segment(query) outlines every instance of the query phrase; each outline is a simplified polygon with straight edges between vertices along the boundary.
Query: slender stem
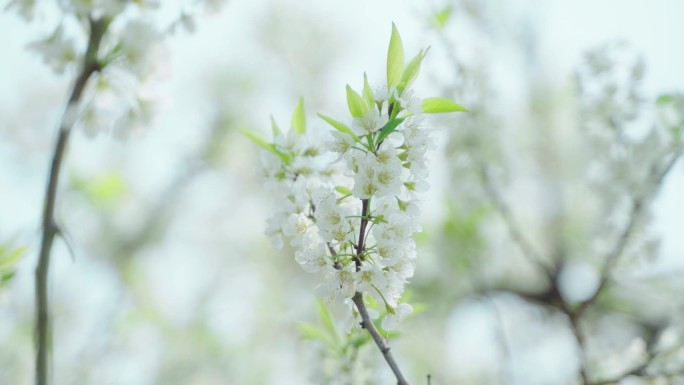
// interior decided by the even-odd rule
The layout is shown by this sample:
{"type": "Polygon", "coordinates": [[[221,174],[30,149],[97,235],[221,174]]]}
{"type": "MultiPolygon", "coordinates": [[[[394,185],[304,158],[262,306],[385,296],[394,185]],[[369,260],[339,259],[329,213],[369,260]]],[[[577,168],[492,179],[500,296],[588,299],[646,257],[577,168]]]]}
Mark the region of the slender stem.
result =
{"type": "Polygon", "coordinates": [[[397,379],[397,385],[407,385],[409,384],[401,372],[385,341],[376,328],[371,319],[365,306],[362,293],[357,292],[352,299],[357,308],[362,319],[361,325],[369,332],[391,369],[397,379]]]}
{"type": "MultiPolygon", "coordinates": [[[[356,306],[362,319],[361,324],[371,335],[397,379],[399,385],[408,385],[391,353],[389,348],[371,320],[364,302],[362,292],[356,292],[352,299],[356,306]]],[[[370,199],[362,199],[362,211],[358,242],[356,246],[356,256],[354,259],[356,266],[356,270],[359,271],[361,266],[361,256],[364,251],[365,245],[365,235],[368,222],[368,215],[370,207],[370,199]]],[[[331,250],[335,256],[334,250],[331,250]]]]}
{"type": "Polygon", "coordinates": [[[360,270],[361,262],[361,254],[364,249],[364,240],[366,228],[368,221],[369,199],[362,199],[362,208],[360,228],[359,233],[359,237],[356,249],[356,253],[357,255],[355,259],[356,267],[356,271],[360,270]]]}
{"type": "Polygon", "coordinates": [[[107,20],[102,19],[95,21],[90,19],[90,33],[88,45],[80,71],[71,91],[64,113],[62,114],[57,141],[52,156],[45,198],[45,203],[42,221],[42,234],[39,259],[36,269],[35,293],[36,297],[36,326],[35,335],[37,348],[36,367],[36,384],[41,385],[48,385],[48,355],[51,343],[51,328],[49,312],[48,277],[52,244],[55,237],[60,231],[55,219],[55,210],[60,171],[62,167],[71,130],[74,122],[73,115],[74,108],[80,100],[86,85],[91,76],[101,69],[97,59],[97,54],[103,36],[108,24],[107,20]]]}

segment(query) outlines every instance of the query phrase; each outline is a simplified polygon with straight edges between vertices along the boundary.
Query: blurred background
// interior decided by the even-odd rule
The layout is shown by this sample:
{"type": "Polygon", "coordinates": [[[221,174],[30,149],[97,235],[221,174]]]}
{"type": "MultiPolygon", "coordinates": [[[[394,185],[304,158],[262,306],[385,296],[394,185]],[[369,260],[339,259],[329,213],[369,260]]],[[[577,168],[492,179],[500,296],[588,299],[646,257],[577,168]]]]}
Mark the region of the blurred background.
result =
{"type": "MultiPolygon", "coordinates": [[[[345,83],[360,88],[365,70],[372,85],[382,85],[391,23],[396,22],[410,58],[421,48],[431,46],[415,88],[421,96],[447,96],[469,108],[471,113],[431,119],[440,144],[432,159],[431,189],[424,197],[423,231],[418,238],[418,268],[407,296],[421,311],[402,323],[390,345],[412,383],[453,384],[684,384],[684,255],[684,166],[678,161],[682,146],[684,53],[681,49],[683,3],[674,0],[628,1],[359,1],[230,0],[219,10],[200,17],[193,34],[177,34],[166,40],[162,77],[154,90],[158,102],[154,121],[122,138],[109,131],[92,138],[77,128],[69,146],[57,214],[69,241],[55,241],[50,284],[54,325],[53,366],[54,384],[391,384],[392,375],[371,343],[342,353],[311,339],[299,324],[322,325],[312,277],[300,269],[289,250],[274,250],[262,232],[275,202],[261,187],[258,148],[239,132],[241,128],[269,133],[270,113],[285,127],[299,95],[305,99],[309,129],[329,129],[314,115],[346,116],[345,83]]],[[[28,25],[12,12],[0,16],[0,249],[7,257],[25,250],[18,262],[3,267],[8,278],[0,289],[0,385],[33,383],[34,268],[37,259],[44,188],[57,124],[73,74],[55,75],[25,46],[48,31],[39,21],[28,25]]]]}

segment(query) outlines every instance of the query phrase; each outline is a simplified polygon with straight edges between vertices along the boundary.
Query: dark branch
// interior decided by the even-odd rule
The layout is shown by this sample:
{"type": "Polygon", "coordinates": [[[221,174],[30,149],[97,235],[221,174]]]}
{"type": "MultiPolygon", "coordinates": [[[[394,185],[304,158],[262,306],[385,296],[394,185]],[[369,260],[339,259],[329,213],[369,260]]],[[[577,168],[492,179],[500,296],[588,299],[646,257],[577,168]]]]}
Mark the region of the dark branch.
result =
{"type": "Polygon", "coordinates": [[[42,222],[42,233],[39,259],[36,271],[35,291],[36,299],[36,326],[35,335],[37,348],[36,367],[36,385],[48,385],[48,354],[51,343],[51,327],[49,314],[48,277],[50,262],[50,255],[54,238],[60,231],[55,220],[55,209],[60,172],[62,167],[71,130],[74,123],[73,113],[81,98],[86,85],[93,74],[101,69],[97,56],[101,42],[108,25],[108,20],[102,19],[98,20],[90,20],[90,32],[87,51],[84,56],[82,66],[72,89],[59,126],[59,133],[52,157],[45,197],[45,203],[42,222]]]}

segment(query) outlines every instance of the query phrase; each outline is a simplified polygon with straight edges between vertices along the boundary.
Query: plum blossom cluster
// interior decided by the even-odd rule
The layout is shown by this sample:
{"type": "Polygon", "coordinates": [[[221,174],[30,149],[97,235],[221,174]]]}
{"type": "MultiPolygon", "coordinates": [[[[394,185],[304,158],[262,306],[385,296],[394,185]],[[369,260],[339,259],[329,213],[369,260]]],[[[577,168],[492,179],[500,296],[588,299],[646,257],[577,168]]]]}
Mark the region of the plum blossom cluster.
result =
{"type": "Polygon", "coordinates": [[[28,22],[39,18],[41,26],[50,26],[46,37],[29,43],[28,48],[33,51],[58,75],[83,66],[87,55],[92,54],[98,66],[98,80],[88,83],[82,102],[70,112],[74,120],[82,126],[87,135],[91,135],[110,130],[119,135],[125,135],[133,129],[149,123],[163,100],[154,91],[154,83],[167,72],[162,64],[166,62],[163,42],[167,35],[181,27],[191,32],[195,29],[195,14],[199,12],[199,6],[211,11],[217,10],[217,0],[199,1],[187,10],[177,2],[163,2],[156,0],[78,0],[56,1],[11,0],[5,9],[15,11],[28,22]],[[90,52],[87,42],[96,28],[102,34],[97,52],[90,52]],[[165,20],[166,15],[177,15],[171,20],[165,20]],[[168,9],[175,4],[178,9],[168,9]]]}
{"type": "Polygon", "coordinates": [[[273,143],[253,132],[245,133],[266,150],[263,154],[264,173],[269,185],[279,193],[279,209],[268,221],[267,234],[278,248],[286,242],[294,249],[295,258],[305,271],[320,275],[319,293],[324,297],[346,303],[350,309],[349,315],[357,315],[351,299],[360,293],[368,301],[384,305],[382,327],[386,330],[394,330],[397,322],[411,313],[413,307],[400,301],[405,285],[415,272],[416,248],[413,236],[420,229],[418,195],[427,189],[428,164],[426,155],[435,145],[430,129],[425,126],[423,114],[464,111],[463,107],[446,98],[421,99],[409,88],[419,71],[421,63],[427,51],[422,51],[406,64],[398,30],[393,28],[388,54],[387,84],[372,88],[365,75],[362,93],[358,93],[350,87],[346,87],[347,101],[351,117],[346,124],[324,115],[318,115],[334,128],[327,141],[315,141],[316,134],[306,130],[303,105],[301,98],[294,112],[290,130],[285,134],[273,123],[273,143]]]}

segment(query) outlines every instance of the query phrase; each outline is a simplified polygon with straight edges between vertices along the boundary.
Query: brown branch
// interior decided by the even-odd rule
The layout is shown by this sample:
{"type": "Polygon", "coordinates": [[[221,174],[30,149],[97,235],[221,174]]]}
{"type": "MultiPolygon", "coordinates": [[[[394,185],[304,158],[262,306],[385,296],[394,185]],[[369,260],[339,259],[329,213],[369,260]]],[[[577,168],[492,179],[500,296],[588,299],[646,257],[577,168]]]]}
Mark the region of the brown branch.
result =
{"type": "Polygon", "coordinates": [[[51,161],[45,199],[45,203],[42,222],[42,235],[39,259],[35,274],[36,316],[35,335],[37,348],[36,367],[36,384],[41,385],[48,385],[48,355],[51,343],[51,328],[49,312],[48,281],[51,249],[55,236],[60,232],[55,220],[55,209],[60,172],[62,167],[71,130],[74,123],[74,109],[78,104],[88,81],[94,73],[98,72],[101,68],[97,58],[100,44],[108,25],[108,20],[104,19],[96,20],[91,19],[88,47],[83,59],[82,67],[71,91],[65,110],[62,115],[57,140],[51,161]]]}
{"type": "Polygon", "coordinates": [[[409,384],[401,372],[385,341],[371,320],[367,310],[365,306],[362,293],[357,292],[352,299],[357,308],[362,319],[361,325],[369,332],[391,369],[397,379],[397,385],[407,385],[409,384]]]}

